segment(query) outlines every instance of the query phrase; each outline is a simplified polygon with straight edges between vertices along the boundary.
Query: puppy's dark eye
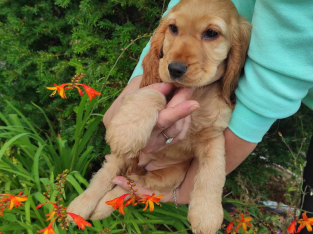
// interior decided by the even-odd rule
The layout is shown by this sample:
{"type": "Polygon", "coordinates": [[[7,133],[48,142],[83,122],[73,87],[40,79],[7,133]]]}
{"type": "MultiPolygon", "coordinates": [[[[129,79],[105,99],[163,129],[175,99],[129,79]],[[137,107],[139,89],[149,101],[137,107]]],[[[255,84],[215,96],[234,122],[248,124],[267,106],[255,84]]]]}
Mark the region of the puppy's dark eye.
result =
{"type": "Polygon", "coordinates": [[[210,29],[211,30],[207,30],[204,34],[204,39],[212,39],[216,38],[219,34],[219,33],[215,31],[210,29]]]}
{"type": "Polygon", "coordinates": [[[168,26],[170,27],[170,29],[173,34],[177,34],[178,32],[178,30],[177,26],[173,25],[168,26]]]}

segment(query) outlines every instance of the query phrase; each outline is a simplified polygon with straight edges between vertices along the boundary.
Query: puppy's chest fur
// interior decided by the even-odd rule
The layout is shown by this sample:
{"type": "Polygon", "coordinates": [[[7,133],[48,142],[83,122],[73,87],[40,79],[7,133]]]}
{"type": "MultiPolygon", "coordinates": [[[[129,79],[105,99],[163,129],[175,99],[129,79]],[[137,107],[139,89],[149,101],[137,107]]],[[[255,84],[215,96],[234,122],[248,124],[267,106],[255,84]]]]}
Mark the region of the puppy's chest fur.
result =
{"type": "Polygon", "coordinates": [[[185,139],[154,154],[156,158],[165,157],[163,158],[177,159],[181,160],[185,158],[187,160],[195,156],[196,151],[198,146],[202,143],[209,143],[210,139],[214,138],[222,134],[227,127],[229,123],[231,115],[231,108],[227,104],[221,95],[222,91],[221,84],[220,82],[214,82],[216,83],[195,90],[191,100],[196,100],[200,104],[200,108],[191,115],[191,123],[185,139]]]}

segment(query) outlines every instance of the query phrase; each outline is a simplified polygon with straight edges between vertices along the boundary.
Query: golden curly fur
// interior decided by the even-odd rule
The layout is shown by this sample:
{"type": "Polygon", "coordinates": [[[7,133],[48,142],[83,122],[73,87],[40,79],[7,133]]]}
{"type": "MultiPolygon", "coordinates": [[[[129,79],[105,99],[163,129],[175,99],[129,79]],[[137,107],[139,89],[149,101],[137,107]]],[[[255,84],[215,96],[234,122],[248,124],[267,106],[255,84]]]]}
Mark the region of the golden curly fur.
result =
{"type": "Polygon", "coordinates": [[[109,124],[107,130],[106,139],[111,147],[111,157],[93,178],[88,189],[70,204],[68,211],[78,214],[85,218],[101,219],[110,215],[113,209],[104,203],[126,192],[118,186],[113,189],[112,179],[116,176],[127,171],[132,179],[144,186],[158,192],[171,191],[181,184],[193,156],[199,158],[199,169],[194,181],[194,186],[189,207],[188,218],[193,231],[200,234],[213,234],[219,229],[223,218],[223,212],[221,204],[222,189],[225,181],[225,145],[223,132],[228,125],[231,115],[233,104],[230,98],[236,87],[241,70],[245,60],[250,38],[250,24],[240,17],[233,3],[229,0],[181,0],[160,23],[151,40],[151,47],[143,62],[144,75],[142,80],[141,87],[160,82],[170,82],[179,87],[193,86],[197,87],[191,99],[199,102],[201,108],[192,114],[192,121],[185,139],[152,155],[158,158],[180,159],[181,163],[172,167],[149,172],[133,173],[138,171],[138,167],[131,158],[135,157],[140,150],[144,148],[156,123],[159,111],[166,107],[166,98],[159,92],[148,89],[141,89],[128,95],[124,98],[120,108],[109,124]],[[174,79],[169,72],[168,65],[173,62],[185,64],[187,68],[186,72],[180,79],[174,79]],[[217,32],[214,37],[204,36],[208,33],[217,32]]]}

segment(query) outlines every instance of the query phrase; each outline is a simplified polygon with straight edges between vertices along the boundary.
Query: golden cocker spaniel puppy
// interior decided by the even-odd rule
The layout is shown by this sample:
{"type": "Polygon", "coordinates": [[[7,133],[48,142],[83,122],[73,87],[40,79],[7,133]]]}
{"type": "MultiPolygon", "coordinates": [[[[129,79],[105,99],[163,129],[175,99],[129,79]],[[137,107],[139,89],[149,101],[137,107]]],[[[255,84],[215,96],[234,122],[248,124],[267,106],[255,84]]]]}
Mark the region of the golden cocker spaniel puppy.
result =
{"type": "Polygon", "coordinates": [[[191,99],[199,102],[200,108],[190,116],[192,121],[185,139],[175,144],[171,145],[152,155],[158,158],[180,159],[181,163],[169,168],[162,169],[140,175],[133,174],[134,170],[128,169],[136,166],[131,159],[137,155],[140,150],[144,148],[156,123],[159,111],[166,107],[166,98],[159,92],[149,89],[141,89],[124,97],[123,101],[118,111],[109,124],[107,130],[106,139],[111,147],[111,157],[94,176],[88,189],[71,203],[67,210],[86,218],[101,219],[110,215],[114,209],[104,203],[126,192],[118,186],[113,188],[112,179],[116,176],[128,172],[130,178],[144,186],[160,193],[167,191],[172,191],[182,182],[193,155],[199,159],[199,169],[194,181],[194,186],[189,207],[188,218],[193,231],[200,234],[213,234],[220,228],[223,218],[223,211],[221,203],[222,190],[225,182],[225,145],[223,131],[228,126],[234,104],[231,99],[237,84],[239,76],[245,60],[250,38],[250,24],[240,17],[233,3],[229,0],[181,0],[162,20],[151,40],[151,47],[143,62],[144,72],[141,87],[160,82],[170,82],[179,87],[192,86],[196,88],[191,99]]]}

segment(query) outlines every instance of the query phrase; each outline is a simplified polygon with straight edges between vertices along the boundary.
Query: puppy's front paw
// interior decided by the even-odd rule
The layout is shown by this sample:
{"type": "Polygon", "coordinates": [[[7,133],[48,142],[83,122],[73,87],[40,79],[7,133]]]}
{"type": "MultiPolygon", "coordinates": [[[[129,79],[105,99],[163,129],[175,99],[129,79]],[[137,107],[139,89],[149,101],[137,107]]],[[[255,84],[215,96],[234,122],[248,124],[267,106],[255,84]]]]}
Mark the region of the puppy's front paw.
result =
{"type": "Polygon", "coordinates": [[[113,206],[108,205],[104,202],[100,201],[99,203],[92,214],[91,213],[90,219],[93,220],[100,220],[109,217],[114,211],[115,210],[111,207],[113,206]]]}
{"type": "Polygon", "coordinates": [[[194,204],[189,210],[188,215],[188,219],[191,225],[192,231],[197,234],[215,234],[221,227],[223,219],[223,212],[222,205],[220,204],[213,204],[215,205],[209,204],[194,204]]]}
{"type": "Polygon", "coordinates": [[[166,101],[165,97],[160,92],[150,89],[142,89],[125,96],[120,107],[114,117],[108,125],[106,135],[106,139],[110,146],[112,154],[119,155],[125,155],[130,158],[136,156],[140,150],[145,147],[157,120],[159,111],[165,107],[166,101]]]}
{"type": "Polygon", "coordinates": [[[111,215],[111,214],[114,210],[111,205],[106,204],[107,201],[110,201],[125,194],[126,193],[128,193],[129,192],[125,190],[118,186],[116,186],[110,191],[106,194],[104,196],[99,202],[96,207],[90,218],[92,220],[100,220],[106,218],[111,215]]]}
{"type": "MultiPolygon", "coordinates": [[[[70,204],[67,209],[67,212],[72,213],[73,213],[80,216],[85,219],[88,219],[94,210],[97,205],[98,201],[99,200],[94,199],[91,195],[85,192],[84,192],[73,200],[70,204]]],[[[73,221],[71,217],[69,216],[68,215],[67,219],[71,222],[73,221]]]]}

